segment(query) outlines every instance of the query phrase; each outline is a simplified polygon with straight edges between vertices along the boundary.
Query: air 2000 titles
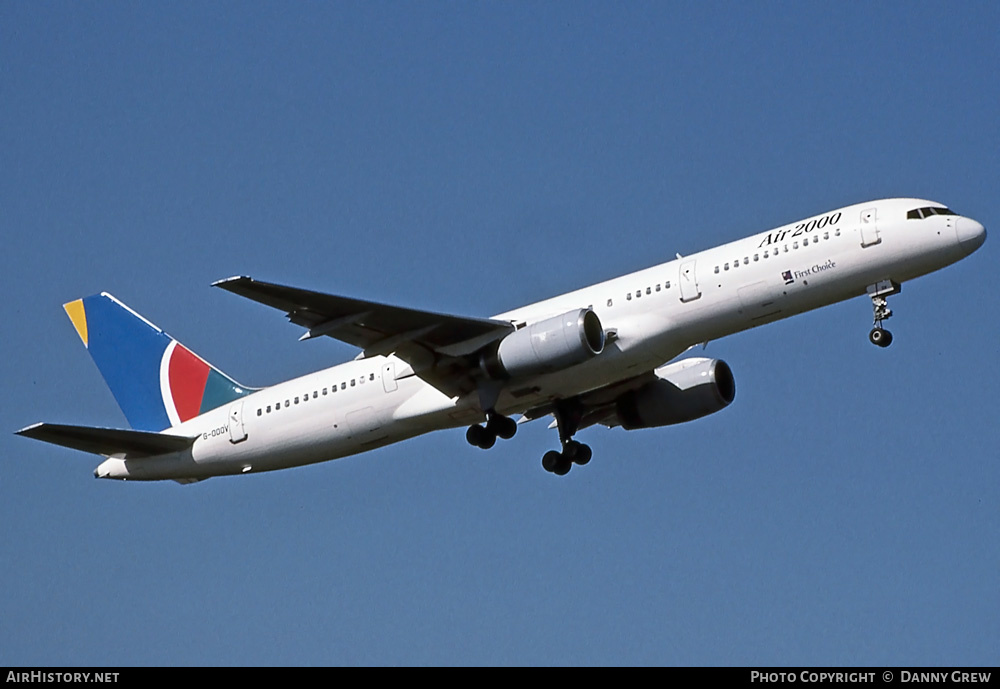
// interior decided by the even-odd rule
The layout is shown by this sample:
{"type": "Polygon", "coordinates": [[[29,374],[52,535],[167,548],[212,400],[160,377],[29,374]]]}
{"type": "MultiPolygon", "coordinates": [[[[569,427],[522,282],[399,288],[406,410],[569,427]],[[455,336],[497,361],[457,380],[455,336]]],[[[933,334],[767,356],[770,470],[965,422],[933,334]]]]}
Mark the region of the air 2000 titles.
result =
{"type": "Polygon", "coordinates": [[[787,239],[795,238],[813,231],[836,225],[842,217],[842,213],[839,211],[825,216],[814,218],[805,222],[797,224],[794,228],[768,232],[758,246],[759,248],[783,241],[787,239]]]}

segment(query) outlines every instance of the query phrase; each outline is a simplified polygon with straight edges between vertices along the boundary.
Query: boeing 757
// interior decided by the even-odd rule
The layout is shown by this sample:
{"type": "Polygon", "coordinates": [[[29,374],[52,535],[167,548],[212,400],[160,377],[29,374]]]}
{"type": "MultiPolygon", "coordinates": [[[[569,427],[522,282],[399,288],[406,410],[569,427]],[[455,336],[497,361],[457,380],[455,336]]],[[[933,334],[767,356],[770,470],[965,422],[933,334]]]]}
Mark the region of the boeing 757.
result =
{"type": "Polygon", "coordinates": [[[109,294],[102,293],[67,303],[64,308],[132,427],[119,429],[39,423],[17,431],[20,435],[107,457],[94,471],[96,478],[193,482],[215,476],[277,470],[346,457],[436,430],[465,427],[469,444],[485,449],[514,436],[519,424],[550,416],[561,447],[543,454],[543,469],[561,475],[591,460],[592,450],[573,436],[592,424],[642,430],[686,422],[720,411],[735,400],[734,374],[724,361],[700,357],[677,358],[696,345],[865,294],[874,307],[870,342],[886,348],[893,339],[882,323],[891,316],[887,301],[907,281],[935,271],[972,254],[986,240],[984,225],[932,201],[894,198],[844,207],[617,278],[487,318],[469,318],[371,302],[238,277],[221,280],[215,286],[285,312],[292,323],[305,329],[301,339],[332,336],[362,350],[352,361],[265,388],[252,388],[239,384],[109,294]]]}

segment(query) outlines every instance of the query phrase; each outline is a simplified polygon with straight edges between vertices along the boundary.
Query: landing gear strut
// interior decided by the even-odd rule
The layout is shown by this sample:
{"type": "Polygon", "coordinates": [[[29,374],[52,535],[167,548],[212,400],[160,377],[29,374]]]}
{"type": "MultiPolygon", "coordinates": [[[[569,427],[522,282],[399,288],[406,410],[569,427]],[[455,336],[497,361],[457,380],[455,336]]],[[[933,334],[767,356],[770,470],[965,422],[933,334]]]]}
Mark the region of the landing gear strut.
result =
{"type": "Polygon", "coordinates": [[[891,317],[892,312],[887,305],[887,297],[900,291],[900,285],[890,280],[884,280],[867,287],[867,291],[873,303],[873,316],[874,326],[869,335],[870,343],[880,347],[888,347],[892,341],[892,335],[889,331],[882,328],[882,321],[891,317]]]}
{"type": "Polygon", "coordinates": [[[559,475],[564,475],[569,472],[573,464],[584,465],[592,459],[592,451],[590,447],[572,439],[582,419],[582,411],[578,405],[566,401],[557,405],[554,414],[556,419],[563,451],[549,451],[542,457],[542,466],[546,471],[559,475]]]}

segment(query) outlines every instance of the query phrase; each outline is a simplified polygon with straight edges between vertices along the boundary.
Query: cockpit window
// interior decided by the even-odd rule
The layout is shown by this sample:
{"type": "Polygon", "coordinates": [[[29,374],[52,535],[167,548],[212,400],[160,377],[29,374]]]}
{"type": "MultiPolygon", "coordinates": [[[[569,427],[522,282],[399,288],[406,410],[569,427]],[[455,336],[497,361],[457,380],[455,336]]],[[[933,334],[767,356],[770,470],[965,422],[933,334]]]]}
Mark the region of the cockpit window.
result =
{"type": "Polygon", "coordinates": [[[908,211],[907,216],[908,219],[921,219],[929,217],[933,215],[958,215],[948,208],[940,207],[925,207],[923,208],[915,209],[908,211]]]}

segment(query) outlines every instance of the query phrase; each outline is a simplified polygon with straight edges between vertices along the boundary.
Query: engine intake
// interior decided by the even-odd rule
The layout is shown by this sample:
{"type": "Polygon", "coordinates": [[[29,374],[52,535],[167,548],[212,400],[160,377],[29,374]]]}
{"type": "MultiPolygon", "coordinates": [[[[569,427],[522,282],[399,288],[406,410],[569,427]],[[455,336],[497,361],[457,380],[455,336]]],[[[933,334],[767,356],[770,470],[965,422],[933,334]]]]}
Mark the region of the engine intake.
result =
{"type": "Polygon", "coordinates": [[[724,361],[702,358],[689,358],[658,368],[654,372],[658,379],[622,395],[615,403],[619,422],[627,430],[656,427],[677,424],[700,418],[716,412],[728,406],[735,399],[735,382],[731,369],[724,361]]]}
{"type": "Polygon", "coordinates": [[[605,343],[605,332],[597,314],[590,309],[579,309],[526,326],[508,335],[481,355],[480,366],[489,377],[497,380],[554,372],[583,362],[601,353],[605,343]]]}

